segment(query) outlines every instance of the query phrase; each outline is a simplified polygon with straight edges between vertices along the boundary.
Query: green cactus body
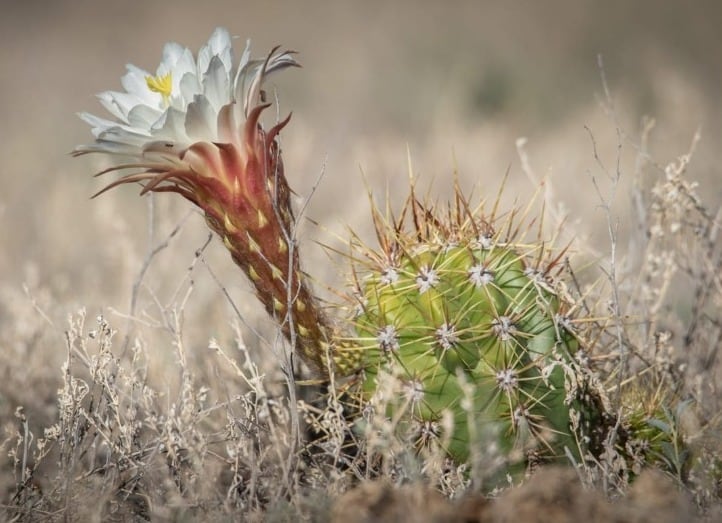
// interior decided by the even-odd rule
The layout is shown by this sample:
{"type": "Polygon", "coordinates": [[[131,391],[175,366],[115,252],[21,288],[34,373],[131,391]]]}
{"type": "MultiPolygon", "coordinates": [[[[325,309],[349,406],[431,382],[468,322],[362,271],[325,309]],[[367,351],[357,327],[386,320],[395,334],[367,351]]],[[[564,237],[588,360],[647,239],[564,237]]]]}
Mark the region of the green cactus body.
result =
{"type": "Polygon", "coordinates": [[[689,464],[690,450],[684,439],[681,429],[683,412],[690,406],[692,400],[682,401],[675,398],[668,388],[661,388],[648,383],[634,382],[622,391],[622,404],[624,413],[623,436],[617,444],[620,452],[631,466],[634,473],[638,473],[643,465],[651,464],[669,472],[680,478],[686,475],[689,464]]]}
{"type": "Polygon", "coordinates": [[[563,456],[565,447],[578,456],[578,442],[570,427],[570,399],[564,367],[572,366],[578,344],[562,314],[563,304],[542,273],[532,268],[538,248],[499,242],[494,237],[473,235],[471,228],[461,228],[444,237],[463,238],[450,245],[436,243],[418,235],[404,235],[395,230],[381,245],[395,244],[394,255],[375,258],[357,287],[360,303],[355,321],[356,340],[351,340],[358,346],[362,403],[374,398],[380,374],[393,376],[401,382],[401,396],[387,406],[387,415],[395,415],[403,409],[402,421],[419,425],[441,421],[444,411],[450,411],[454,423],[452,432],[441,438],[449,455],[462,464],[468,460],[472,444],[495,444],[507,456],[515,449],[549,458],[563,456]],[[496,441],[474,441],[472,434],[496,433],[496,441]]]}

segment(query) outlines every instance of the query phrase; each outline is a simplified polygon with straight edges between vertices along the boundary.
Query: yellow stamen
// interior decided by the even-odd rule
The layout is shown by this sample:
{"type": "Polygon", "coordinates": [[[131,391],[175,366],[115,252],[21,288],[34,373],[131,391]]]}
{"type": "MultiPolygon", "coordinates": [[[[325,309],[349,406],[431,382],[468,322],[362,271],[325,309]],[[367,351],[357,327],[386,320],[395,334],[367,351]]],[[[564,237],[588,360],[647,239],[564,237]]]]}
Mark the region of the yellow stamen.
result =
{"type": "Polygon", "coordinates": [[[172,73],[170,72],[162,76],[146,76],[146,82],[149,89],[153,92],[161,94],[164,104],[168,107],[172,88],[172,73]]]}

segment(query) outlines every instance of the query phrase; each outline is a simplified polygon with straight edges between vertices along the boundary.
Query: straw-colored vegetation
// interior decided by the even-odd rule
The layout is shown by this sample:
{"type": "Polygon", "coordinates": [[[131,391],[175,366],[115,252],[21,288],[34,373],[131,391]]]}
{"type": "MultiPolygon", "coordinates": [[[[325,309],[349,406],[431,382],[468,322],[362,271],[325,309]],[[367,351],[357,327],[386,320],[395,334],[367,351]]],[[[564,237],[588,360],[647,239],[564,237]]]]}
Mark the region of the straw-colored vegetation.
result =
{"type": "MultiPolygon", "coordinates": [[[[674,521],[719,518],[722,499],[722,363],[718,354],[722,341],[722,208],[712,182],[720,173],[705,144],[716,138],[694,126],[667,151],[659,147],[665,123],[629,117],[629,96],[616,92],[614,75],[600,62],[596,64],[595,109],[570,111],[566,118],[579,128],[580,142],[568,146],[558,125],[541,150],[559,150],[557,158],[584,158],[581,168],[561,184],[539,161],[533,142],[513,138],[504,122],[494,124],[502,139],[457,121],[458,141],[443,142],[449,131],[434,133],[433,158],[398,140],[379,138],[363,174],[350,174],[369,152],[361,141],[344,174],[355,188],[369,186],[378,209],[364,197],[343,212],[329,202],[329,192],[344,185],[331,171],[303,178],[294,175],[294,161],[305,169],[323,163],[323,151],[314,157],[302,135],[314,126],[301,109],[284,131],[283,148],[296,218],[283,226],[294,235],[287,266],[293,270],[296,256],[311,278],[304,284],[317,295],[325,336],[334,336],[342,355],[311,360],[293,347],[299,333],[293,315],[280,324],[269,318],[240,271],[228,260],[223,242],[207,232],[199,214],[169,195],[151,194],[139,202],[128,186],[104,195],[85,206],[106,235],[86,244],[62,221],[67,199],[93,193],[82,175],[95,167],[78,159],[56,192],[27,202],[54,251],[23,263],[22,285],[0,285],[0,493],[0,518],[9,521],[203,520],[326,521],[674,521]],[[507,377],[526,386],[510,410],[510,393],[490,406],[478,387],[490,371],[479,370],[479,350],[504,353],[497,327],[476,327],[489,316],[530,327],[518,342],[522,348],[507,377]],[[490,264],[499,281],[481,297],[459,282],[433,296],[417,292],[419,270],[436,267],[439,278],[468,274],[475,261],[490,264]],[[474,165],[463,152],[456,161],[450,151],[472,148],[486,137],[513,150],[510,167],[474,165]],[[420,345],[441,337],[459,350],[433,361],[448,375],[443,385],[433,381],[439,374],[413,371],[420,345]],[[403,323],[410,308],[416,312],[403,339],[386,329],[389,316],[403,323]],[[419,410],[414,393],[439,389],[440,405],[419,410]],[[392,249],[401,282],[394,293],[384,291],[392,249]],[[399,365],[375,366],[395,343],[412,353],[398,358],[399,365]],[[64,272],[60,249],[89,249],[68,257],[88,263],[64,272]],[[474,252],[485,237],[499,246],[493,255],[474,252]],[[460,321],[459,333],[436,325],[449,314],[460,321]],[[409,174],[413,175],[416,199],[407,199],[409,174]],[[436,321],[429,334],[422,323],[430,316],[436,321]]],[[[493,82],[476,99],[489,119],[492,106],[516,122],[523,117],[503,109],[504,88],[493,82]]],[[[283,105],[288,83],[277,94],[283,105]]]]}

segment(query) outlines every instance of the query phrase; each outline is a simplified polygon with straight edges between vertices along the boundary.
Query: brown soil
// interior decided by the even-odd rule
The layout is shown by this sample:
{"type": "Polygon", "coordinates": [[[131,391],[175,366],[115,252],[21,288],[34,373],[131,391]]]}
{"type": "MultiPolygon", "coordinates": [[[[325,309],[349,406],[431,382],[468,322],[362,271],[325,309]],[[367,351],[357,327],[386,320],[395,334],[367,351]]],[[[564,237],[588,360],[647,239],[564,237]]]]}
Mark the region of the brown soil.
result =
{"type": "Polygon", "coordinates": [[[595,523],[599,522],[656,523],[674,523],[700,520],[689,497],[677,488],[671,480],[658,472],[650,470],[643,472],[631,487],[626,497],[611,501],[601,491],[584,489],[575,471],[569,468],[550,467],[540,471],[522,486],[509,490],[496,499],[479,496],[465,498],[456,502],[449,502],[436,492],[424,486],[407,485],[395,488],[384,482],[367,482],[348,492],[336,501],[332,510],[331,522],[340,523],[396,522],[492,522],[499,523],[516,522],[595,523]]]}

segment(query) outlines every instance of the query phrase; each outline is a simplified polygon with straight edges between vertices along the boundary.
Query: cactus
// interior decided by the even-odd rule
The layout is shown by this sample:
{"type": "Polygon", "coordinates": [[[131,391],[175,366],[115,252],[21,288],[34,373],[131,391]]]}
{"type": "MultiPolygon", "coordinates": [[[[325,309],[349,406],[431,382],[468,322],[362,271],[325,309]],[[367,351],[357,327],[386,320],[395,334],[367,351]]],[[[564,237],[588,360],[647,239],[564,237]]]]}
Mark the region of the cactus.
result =
{"type": "Polygon", "coordinates": [[[400,380],[402,396],[390,405],[391,412],[402,408],[407,425],[426,428],[426,433],[438,436],[448,454],[460,463],[469,460],[470,443],[482,444],[471,437],[482,430],[497,434],[496,445],[506,455],[533,456],[537,459],[552,459],[565,456],[565,448],[578,458],[582,436],[573,430],[570,416],[597,409],[587,398],[582,405],[584,374],[574,357],[580,345],[570,315],[572,305],[555,284],[553,274],[558,270],[563,252],[555,257],[541,241],[523,245],[517,238],[523,234],[512,226],[512,217],[499,232],[494,229],[495,216],[484,216],[480,208],[472,211],[457,185],[453,207],[442,208],[418,201],[413,188],[399,220],[386,220],[374,209],[375,225],[381,253],[362,246],[354,259],[366,258],[366,263],[357,262],[356,314],[353,320],[354,333],[336,358],[339,371],[359,375],[354,393],[361,407],[375,395],[380,373],[400,380]],[[439,434],[444,411],[452,412],[453,428],[448,435],[439,434]],[[472,384],[470,397],[464,390],[465,384],[472,384]],[[414,224],[405,228],[404,219],[414,224]]]}
{"type": "Polygon", "coordinates": [[[457,185],[451,207],[436,206],[418,199],[413,188],[398,218],[371,210],[381,251],[359,245],[352,258],[355,287],[351,317],[332,322],[321,308],[301,270],[289,187],[285,177],[278,136],[289,117],[267,130],[261,124],[261,115],[268,106],[262,86],[270,73],[297,64],[292,52],[275,49],[262,60],[251,60],[248,44],[237,66],[233,60],[230,35],[219,28],[195,58],[178,44],[167,44],[163,61],[154,76],[131,66],[123,82],[128,93],[103,92],[99,98],[117,120],[107,120],[84,113],[80,116],[94,127],[95,143],[76,148],[74,155],[96,152],[130,158],[102,172],[135,169],[101,190],[139,182],[143,192],[171,192],[179,194],[203,210],[209,227],[218,235],[253,285],[267,312],[275,318],[297,353],[319,377],[339,384],[344,399],[357,415],[370,406],[387,376],[401,383],[403,395],[387,403],[382,414],[395,417],[402,428],[422,427],[421,445],[433,439],[453,460],[464,464],[477,445],[492,443],[505,454],[511,471],[533,461],[585,456],[604,435],[605,403],[583,361],[585,345],[574,318],[575,306],[557,280],[565,250],[555,253],[538,237],[525,244],[524,216],[498,214],[497,204],[487,216],[482,207],[472,208],[457,185]],[[491,442],[479,436],[493,434],[491,442]]]}

